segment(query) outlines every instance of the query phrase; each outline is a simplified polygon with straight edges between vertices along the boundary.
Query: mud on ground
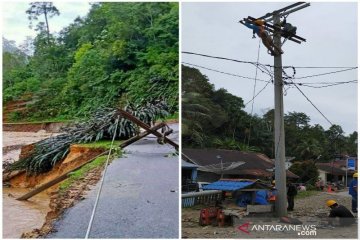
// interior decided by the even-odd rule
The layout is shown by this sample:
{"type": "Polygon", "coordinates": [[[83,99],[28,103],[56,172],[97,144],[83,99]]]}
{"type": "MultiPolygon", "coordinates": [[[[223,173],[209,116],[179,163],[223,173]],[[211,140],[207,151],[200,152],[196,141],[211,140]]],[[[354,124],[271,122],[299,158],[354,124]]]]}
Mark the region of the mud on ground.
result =
{"type": "Polygon", "coordinates": [[[31,144],[50,137],[58,134],[54,133],[47,133],[46,131],[40,130],[42,131],[34,132],[3,132],[3,165],[17,161],[19,158],[20,153],[23,146],[31,144]]]}
{"type": "MultiPolygon", "coordinates": [[[[42,227],[22,234],[22,238],[35,238],[44,236],[52,230],[52,222],[61,215],[64,210],[74,205],[78,201],[82,199],[85,194],[85,191],[89,189],[89,186],[94,185],[100,179],[103,167],[97,167],[97,168],[90,170],[83,178],[72,185],[64,192],[59,191],[56,186],[52,187],[48,194],[50,197],[49,211],[46,215],[45,219],[41,219],[42,222],[45,222],[42,227]]],[[[3,132],[3,165],[10,162],[17,161],[21,151],[23,155],[27,148],[31,147],[30,144],[55,135],[54,133],[47,133],[43,130],[38,132],[3,132]]]]}
{"type": "Polygon", "coordinates": [[[280,223],[278,219],[269,216],[261,217],[253,217],[247,216],[239,219],[235,225],[227,227],[207,226],[203,227],[198,225],[199,217],[201,207],[185,208],[182,209],[182,238],[235,238],[239,239],[246,238],[319,238],[327,239],[332,238],[346,238],[357,239],[357,225],[353,225],[349,227],[331,228],[324,227],[329,210],[326,205],[326,200],[333,199],[345,206],[349,209],[351,209],[351,198],[346,192],[334,193],[320,192],[315,195],[299,199],[295,199],[295,209],[293,212],[289,212],[289,217],[293,217],[302,221],[304,225],[316,225],[316,236],[299,236],[295,231],[252,231],[248,234],[238,229],[241,224],[250,223],[250,227],[255,224],[278,225],[285,225],[287,224],[280,223]]]}
{"type": "Polygon", "coordinates": [[[66,209],[71,207],[84,198],[88,189],[94,185],[100,180],[101,176],[104,166],[90,170],[80,181],[75,182],[64,192],[59,191],[55,190],[54,192],[50,193],[50,210],[47,214],[43,226],[39,229],[33,229],[32,231],[28,232],[22,234],[21,238],[43,238],[53,230],[53,224],[55,220],[59,218],[66,209]]]}

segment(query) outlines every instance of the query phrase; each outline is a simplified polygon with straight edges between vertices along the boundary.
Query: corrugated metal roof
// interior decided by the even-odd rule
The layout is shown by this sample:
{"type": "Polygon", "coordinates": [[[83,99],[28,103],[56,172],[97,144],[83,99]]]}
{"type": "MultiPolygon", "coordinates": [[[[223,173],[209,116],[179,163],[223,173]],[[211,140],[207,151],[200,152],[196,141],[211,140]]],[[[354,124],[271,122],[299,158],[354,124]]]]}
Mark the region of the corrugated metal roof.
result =
{"type": "Polygon", "coordinates": [[[214,190],[231,191],[235,191],[249,186],[255,183],[256,182],[250,181],[225,181],[221,180],[216,182],[215,182],[203,187],[203,189],[208,190],[214,190]]]}
{"type": "MultiPolygon", "coordinates": [[[[263,154],[260,153],[244,152],[234,150],[214,149],[198,149],[182,148],[183,156],[195,163],[199,166],[207,166],[213,164],[217,164],[233,162],[237,162],[241,161],[246,163],[230,170],[225,170],[221,173],[229,175],[249,175],[257,177],[255,178],[263,177],[261,178],[273,176],[273,173],[266,170],[274,168],[274,162],[263,154]],[[217,156],[221,156],[221,160],[217,157],[217,156]]],[[[286,171],[287,177],[294,178],[300,178],[298,176],[288,170],[286,171]]]]}

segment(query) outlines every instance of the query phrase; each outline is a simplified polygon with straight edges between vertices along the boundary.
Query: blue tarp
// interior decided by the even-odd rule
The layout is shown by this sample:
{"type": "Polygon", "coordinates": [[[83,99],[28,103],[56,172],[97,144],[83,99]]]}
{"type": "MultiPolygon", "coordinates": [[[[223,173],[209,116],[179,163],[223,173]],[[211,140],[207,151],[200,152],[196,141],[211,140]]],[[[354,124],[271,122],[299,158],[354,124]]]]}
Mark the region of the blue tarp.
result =
{"type": "Polygon", "coordinates": [[[246,181],[220,181],[222,180],[215,182],[203,187],[204,190],[215,190],[230,191],[234,191],[239,190],[246,187],[251,185],[255,183],[256,182],[246,181]]]}
{"type": "MultiPolygon", "coordinates": [[[[204,190],[212,190],[231,191],[237,191],[254,184],[256,182],[248,181],[220,181],[222,180],[215,182],[203,187],[204,190]]],[[[238,196],[236,200],[235,200],[237,205],[242,207],[246,207],[247,204],[251,203],[252,196],[250,192],[243,192],[242,194],[238,196]]],[[[260,191],[256,191],[256,196],[255,203],[258,204],[262,205],[266,205],[268,204],[267,199],[267,194],[268,190],[258,190],[260,191]]]]}
{"type": "Polygon", "coordinates": [[[267,205],[268,203],[267,198],[268,194],[268,190],[260,190],[256,192],[256,196],[255,203],[262,205],[267,205]]]}
{"type": "MultiPolygon", "coordinates": [[[[235,200],[237,205],[241,207],[245,207],[249,204],[251,203],[252,198],[252,194],[249,192],[243,192],[242,194],[238,196],[236,200],[235,200]]],[[[260,191],[256,191],[256,193],[255,204],[264,205],[268,205],[267,196],[267,194],[268,190],[258,190],[260,191]]]]}
{"type": "Polygon", "coordinates": [[[245,207],[249,204],[251,203],[252,197],[250,192],[244,192],[235,199],[237,205],[241,207],[245,207]]]}

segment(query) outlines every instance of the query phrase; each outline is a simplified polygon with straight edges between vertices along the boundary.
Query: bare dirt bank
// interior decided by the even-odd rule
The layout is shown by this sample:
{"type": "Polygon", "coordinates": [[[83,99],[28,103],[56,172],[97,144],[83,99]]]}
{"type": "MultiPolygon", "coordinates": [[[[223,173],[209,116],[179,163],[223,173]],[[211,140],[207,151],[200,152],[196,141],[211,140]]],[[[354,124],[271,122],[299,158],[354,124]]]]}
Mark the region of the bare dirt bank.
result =
{"type": "MultiPolygon", "coordinates": [[[[10,186],[14,187],[31,188],[38,186],[50,181],[75,168],[83,164],[89,160],[104,152],[106,150],[103,148],[90,148],[78,145],[71,145],[69,153],[64,160],[56,164],[50,172],[34,175],[29,175],[25,172],[20,173],[13,177],[9,180],[10,186]]],[[[30,144],[22,149],[22,155],[25,156],[33,151],[30,144]],[[26,147],[30,146],[30,148],[26,147]]],[[[51,188],[57,188],[57,184],[55,186],[51,188]]]]}

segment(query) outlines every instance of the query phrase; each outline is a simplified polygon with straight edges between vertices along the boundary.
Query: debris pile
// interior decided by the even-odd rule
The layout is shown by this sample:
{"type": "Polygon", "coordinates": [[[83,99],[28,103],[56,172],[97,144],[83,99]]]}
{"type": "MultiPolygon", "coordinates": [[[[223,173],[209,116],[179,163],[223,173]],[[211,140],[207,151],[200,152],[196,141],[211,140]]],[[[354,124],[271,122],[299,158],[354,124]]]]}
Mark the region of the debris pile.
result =
{"type": "MultiPolygon", "coordinates": [[[[6,171],[19,170],[26,170],[28,174],[36,174],[50,171],[54,167],[56,163],[63,159],[69,152],[70,145],[76,143],[83,143],[95,141],[102,139],[111,139],[117,126],[118,131],[117,136],[118,139],[124,139],[129,138],[137,134],[139,131],[138,127],[128,119],[122,117],[120,112],[114,108],[104,108],[97,111],[89,121],[75,124],[74,126],[63,129],[66,133],[40,141],[35,143],[33,152],[25,158],[23,158],[7,167],[6,171]]],[[[150,125],[158,118],[163,118],[168,114],[166,104],[163,102],[156,102],[154,103],[149,103],[144,106],[138,106],[128,105],[125,109],[126,112],[130,113],[146,124],[150,125]]]]}

